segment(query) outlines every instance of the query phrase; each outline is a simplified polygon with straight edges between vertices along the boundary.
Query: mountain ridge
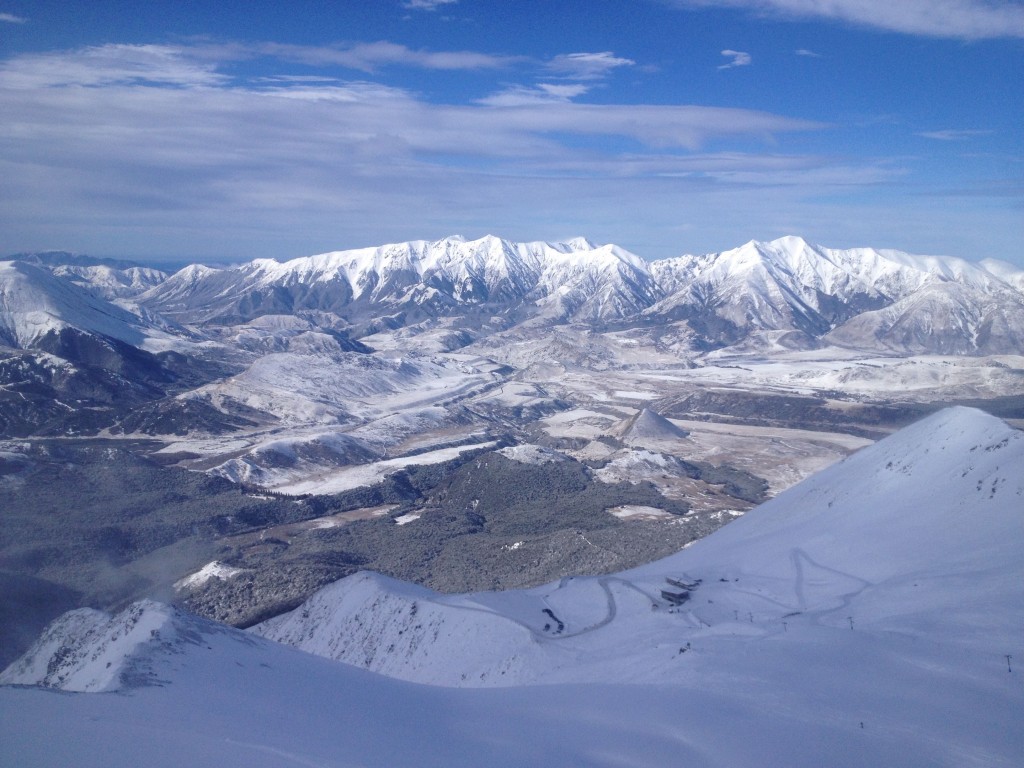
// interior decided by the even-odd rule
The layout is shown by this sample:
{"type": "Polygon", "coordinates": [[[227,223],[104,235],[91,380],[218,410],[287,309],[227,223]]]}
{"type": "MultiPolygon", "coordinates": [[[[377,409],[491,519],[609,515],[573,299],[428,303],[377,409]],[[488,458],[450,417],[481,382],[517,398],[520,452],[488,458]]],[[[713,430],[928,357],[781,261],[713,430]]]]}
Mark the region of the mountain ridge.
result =
{"type": "Polygon", "coordinates": [[[352,328],[358,336],[384,324],[395,327],[441,318],[461,318],[472,325],[490,313],[503,315],[511,322],[653,325],[687,323],[701,343],[712,349],[732,345],[766,332],[791,332],[790,342],[812,347],[826,343],[859,349],[905,353],[993,354],[1018,351],[1024,332],[1024,273],[1003,262],[973,263],[951,257],[913,255],[889,249],[830,249],[791,235],[768,242],[751,241],[731,250],[648,262],[616,245],[596,245],[580,237],[564,242],[513,242],[489,235],[473,241],[454,236],[435,241],[420,240],[325,253],[288,260],[260,259],[221,269],[192,264],[172,274],[130,268],[62,266],[60,274],[139,313],[146,312],[191,325],[239,323],[269,314],[329,313],[338,328],[352,328]],[[962,297],[938,304],[913,301],[914,295],[954,285],[961,286],[962,297]],[[953,314],[959,326],[948,329],[950,337],[931,341],[930,331],[944,314],[953,314]],[[883,315],[899,313],[901,329],[883,315]],[[985,313],[970,311],[981,302],[992,307],[985,313]]]}
{"type": "MultiPolygon", "coordinates": [[[[554,323],[662,323],[682,320],[708,335],[711,346],[727,346],[760,331],[795,331],[811,346],[862,313],[884,309],[936,284],[959,284],[977,296],[997,296],[1012,337],[1024,332],[1024,277],[1001,264],[988,271],[984,266],[949,257],[917,256],[896,251],[865,248],[840,250],[811,245],[792,235],[766,243],[753,241],[729,251],[648,262],[614,245],[597,245],[578,239],[565,243],[516,243],[489,236],[474,241],[452,238],[332,252],[280,262],[266,258],[227,269],[200,273],[189,267],[137,297],[140,304],[183,321],[224,321],[277,311],[332,311],[350,323],[383,312],[405,316],[401,323],[480,310],[537,318],[554,323]]],[[[900,338],[875,327],[857,334],[857,325],[829,339],[847,346],[900,350],[900,338]]],[[[978,345],[978,328],[986,319],[965,317],[969,326],[956,346],[959,353],[989,353],[1007,348],[990,339],[978,345]]],[[[915,323],[927,328],[935,319],[928,306],[914,309],[915,323]]],[[[951,345],[941,343],[927,351],[943,352],[951,345]]]]}

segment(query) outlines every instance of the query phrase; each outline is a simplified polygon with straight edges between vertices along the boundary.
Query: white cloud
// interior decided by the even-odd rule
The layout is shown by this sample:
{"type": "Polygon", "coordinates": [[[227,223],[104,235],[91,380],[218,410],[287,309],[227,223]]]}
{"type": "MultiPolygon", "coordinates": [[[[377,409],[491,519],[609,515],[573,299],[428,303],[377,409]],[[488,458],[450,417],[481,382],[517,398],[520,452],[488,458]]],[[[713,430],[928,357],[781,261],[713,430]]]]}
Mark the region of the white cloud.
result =
{"type": "Polygon", "coordinates": [[[726,69],[750,65],[752,62],[752,58],[749,53],[726,49],[721,51],[721,55],[729,57],[733,60],[728,63],[721,65],[717,69],[726,69]]]}
{"type": "Polygon", "coordinates": [[[458,0],[403,0],[402,7],[412,10],[418,10],[433,11],[441,7],[458,2],[458,0]]]}
{"type": "MultiPolygon", "coordinates": [[[[384,103],[384,100],[405,99],[409,96],[405,91],[375,83],[352,81],[346,82],[332,81],[328,84],[314,81],[302,80],[291,82],[286,80],[278,82],[275,86],[262,91],[249,92],[273,97],[308,101],[326,101],[355,103],[377,102],[384,103]]],[[[245,93],[248,91],[235,89],[234,93],[245,93]]]]}
{"type": "Polygon", "coordinates": [[[273,75],[275,76],[256,77],[253,82],[260,82],[278,84],[284,83],[288,84],[295,83],[338,83],[338,78],[333,77],[310,75],[273,75]]]}
{"type": "Polygon", "coordinates": [[[584,94],[590,90],[589,86],[577,83],[569,84],[560,84],[540,83],[534,86],[524,86],[514,85],[478,100],[480,105],[505,107],[547,103],[564,103],[584,94]]]}
{"type": "Polygon", "coordinates": [[[68,53],[29,54],[9,60],[0,65],[0,84],[7,88],[36,88],[72,85],[95,87],[141,83],[188,87],[211,86],[225,83],[228,78],[218,73],[214,63],[199,61],[184,55],[180,48],[156,45],[112,45],[87,48],[68,53]]]}
{"type": "MultiPolygon", "coordinates": [[[[752,110],[685,106],[576,104],[570,101],[592,87],[586,83],[548,83],[506,90],[519,100],[493,98],[477,105],[439,105],[420,100],[404,90],[375,83],[283,79],[275,84],[264,79],[247,87],[222,76],[212,63],[197,64],[170,49],[148,46],[107,46],[66,53],[15,57],[0,65],[0,99],[7,126],[19,122],[27,129],[15,133],[25,140],[25,150],[35,145],[27,126],[37,125],[46,146],[91,147],[90,154],[117,156],[130,150],[131,143],[109,143],[107,130],[145,142],[150,131],[175,138],[175,147],[216,125],[223,133],[221,142],[196,141],[197,160],[221,144],[227,156],[236,157],[235,141],[260,143],[260,155],[275,155],[281,146],[309,146],[309,156],[321,163],[321,142],[340,147],[356,143],[365,147],[367,136],[396,138],[411,151],[475,153],[491,157],[515,156],[525,152],[543,152],[560,147],[551,134],[622,136],[650,146],[694,149],[709,141],[731,137],[752,137],[759,141],[780,133],[821,129],[821,124],[752,110]],[[311,103],[307,109],[294,106],[297,100],[311,103]],[[491,109],[498,105],[517,109],[491,109]]],[[[159,163],[158,143],[147,156],[159,163]]],[[[211,156],[211,168],[216,168],[220,158],[211,156]]]]}
{"type": "MultiPolygon", "coordinates": [[[[573,102],[597,83],[560,80],[504,91],[479,104],[434,104],[404,89],[368,82],[294,75],[264,67],[259,80],[243,84],[224,76],[213,50],[141,46],[107,46],[76,51],[10,58],[0,64],[0,226],[8,248],[69,247],[100,252],[227,257],[299,255],[354,244],[487,231],[527,239],[560,235],[567,227],[604,240],[644,243],[688,217],[741,231],[774,218],[789,220],[800,199],[858,185],[885,183],[900,171],[883,163],[786,153],[787,133],[823,130],[822,124],[759,111],[686,105],[584,104],[573,102]]],[[[255,55],[250,46],[220,51],[231,60],[255,55]]]]}
{"type": "Polygon", "coordinates": [[[990,135],[994,132],[990,130],[964,129],[945,129],[935,131],[919,132],[916,135],[926,138],[944,141],[959,141],[979,136],[990,135]]]}
{"type": "Polygon", "coordinates": [[[557,56],[545,63],[545,69],[562,83],[539,82],[531,86],[513,85],[479,100],[477,104],[504,107],[548,103],[568,102],[591,91],[594,82],[605,79],[616,69],[635,65],[633,60],[615,56],[612,52],[579,52],[557,56]]]}
{"type": "Polygon", "coordinates": [[[1011,37],[1024,37],[1024,6],[1015,0],[668,0],[674,6],[687,8],[714,7],[743,9],[761,14],[795,18],[823,18],[909,34],[958,39],[977,39],[1011,37]]]}
{"type": "Polygon", "coordinates": [[[548,69],[555,74],[571,79],[586,80],[603,78],[617,68],[635,65],[635,62],[629,59],[615,56],[611,51],[591,53],[582,52],[561,55],[554,57],[547,65],[548,69]]]}
{"type": "Polygon", "coordinates": [[[687,106],[597,105],[570,103],[589,86],[584,83],[546,83],[476,105],[436,105],[401,90],[371,83],[290,81],[243,86],[221,79],[215,68],[187,66],[160,51],[115,48],[15,58],[0,66],[0,107],[5,115],[0,145],[0,195],[7,202],[5,219],[20,211],[26,221],[46,219],[59,209],[64,216],[122,227],[135,220],[173,220],[181,209],[219,211],[223,219],[252,219],[254,207],[272,219],[296,200],[323,214],[350,198],[374,200],[403,188],[412,196],[430,178],[433,192],[448,189],[468,173],[497,179],[590,157],[592,173],[605,174],[615,153],[575,149],[575,138],[596,137],[685,154],[713,141],[762,142],[788,132],[820,129],[818,124],[755,111],[687,106]]]}
{"type": "Polygon", "coordinates": [[[821,58],[822,55],[812,50],[808,49],[801,48],[794,51],[794,54],[798,56],[813,58],[821,58]]]}
{"type": "Polygon", "coordinates": [[[28,19],[24,17],[20,17],[9,13],[0,13],[0,22],[13,23],[18,24],[22,24],[27,23],[28,19]]]}
{"type": "MultiPolygon", "coordinates": [[[[231,79],[217,70],[223,62],[242,61],[265,57],[312,66],[337,66],[371,73],[388,66],[402,66],[432,70],[482,70],[508,67],[524,59],[517,57],[503,57],[469,51],[435,51],[413,50],[402,45],[380,41],[341,47],[306,46],[266,42],[254,43],[197,44],[188,46],[111,44],[55,53],[28,54],[0,63],[0,76],[7,87],[38,87],[67,85],[100,86],[143,82],[171,86],[208,86],[224,84],[231,79]]],[[[315,76],[300,76],[302,80],[334,79],[315,76]]],[[[276,80],[286,79],[288,75],[277,75],[276,80]]]]}
{"type": "Polygon", "coordinates": [[[403,45],[384,41],[344,46],[305,46],[275,43],[261,43],[215,47],[209,48],[209,55],[216,57],[227,55],[248,58],[259,56],[267,56],[314,66],[340,66],[367,72],[373,72],[388,66],[403,66],[437,70],[474,70],[502,68],[521,60],[515,57],[504,57],[470,51],[432,51],[411,49],[403,45]]]}

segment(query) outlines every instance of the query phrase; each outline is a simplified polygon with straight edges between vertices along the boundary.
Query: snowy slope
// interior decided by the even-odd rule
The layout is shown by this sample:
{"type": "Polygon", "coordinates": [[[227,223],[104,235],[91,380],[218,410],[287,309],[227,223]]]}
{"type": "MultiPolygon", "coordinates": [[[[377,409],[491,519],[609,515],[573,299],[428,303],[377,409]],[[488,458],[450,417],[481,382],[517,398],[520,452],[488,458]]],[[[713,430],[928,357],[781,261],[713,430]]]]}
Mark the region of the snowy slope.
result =
{"type": "MultiPolygon", "coordinates": [[[[1021,700],[1004,669],[998,684],[944,687],[937,669],[917,668],[879,647],[855,642],[853,634],[838,635],[831,646],[808,644],[795,637],[752,648],[742,639],[722,654],[694,650],[674,660],[685,673],[657,685],[592,683],[468,691],[403,683],[308,655],[200,620],[175,614],[145,649],[149,675],[123,686],[118,694],[62,694],[34,688],[0,688],[0,760],[27,768],[70,765],[108,768],[194,765],[257,768],[275,766],[597,766],[742,768],[769,765],[1012,766],[1022,744],[1014,719],[1021,700]],[[903,687],[909,696],[892,696],[903,687]]],[[[915,661],[956,663],[917,649],[915,661]]]]}
{"type": "Polygon", "coordinates": [[[260,627],[258,634],[331,658],[342,659],[388,676],[441,685],[500,685],[503,679],[520,680],[539,659],[540,648],[531,630],[514,619],[456,597],[449,601],[431,590],[364,571],[345,580],[344,587],[314,596],[298,612],[270,620],[260,627]],[[453,661],[465,656],[465,664],[458,664],[458,680],[452,680],[453,661]]]}
{"type": "Polygon", "coordinates": [[[145,330],[140,318],[39,267],[23,262],[0,262],[0,343],[28,349],[49,332],[71,328],[116,339],[138,347],[145,339],[145,330]]]}
{"type": "Polygon", "coordinates": [[[131,267],[119,268],[107,265],[61,265],[53,269],[53,274],[71,281],[108,301],[135,296],[160,284],[168,277],[167,273],[156,269],[144,267],[131,267]]]}
{"type": "Polygon", "coordinates": [[[855,302],[869,306],[883,303],[885,298],[866,281],[860,280],[800,241],[792,239],[767,244],[752,242],[731,251],[697,257],[684,257],[652,265],[652,269],[666,285],[669,296],[648,311],[652,315],[684,316],[698,309],[743,330],[800,330],[815,336],[830,327],[829,319],[823,315],[822,297],[836,297],[840,306],[855,302]]]}
{"type": "Polygon", "coordinates": [[[145,674],[144,664],[146,655],[153,650],[151,643],[156,637],[166,641],[173,639],[175,609],[145,599],[114,616],[88,608],[70,611],[53,622],[35,644],[33,653],[14,663],[0,674],[0,684],[37,684],[69,691],[94,692],[120,689],[127,684],[137,684],[145,674]]]}
{"type": "Polygon", "coordinates": [[[1024,271],[1007,262],[993,259],[985,259],[979,263],[981,267],[1004,282],[1014,287],[1019,291],[1024,293],[1024,271]]]}
{"type": "Polygon", "coordinates": [[[1016,643],[1007,615],[1023,618],[1019,584],[1024,582],[1024,436],[993,417],[969,408],[945,410],[829,468],[677,555],[617,577],[574,579],[528,591],[461,596],[418,595],[419,609],[430,613],[431,622],[406,627],[407,600],[393,594],[389,583],[357,575],[325,588],[292,614],[275,619],[254,631],[307,650],[412,680],[457,685],[491,685],[558,680],[620,679],[624,671],[614,659],[639,641],[634,662],[648,672],[631,669],[622,679],[661,680],[664,673],[655,659],[666,642],[732,633],[763,637],[783,631],[782,622],[842,629],[851,615],[862,628],[930,636],[940,626],[944,637],[980,647],[992,655],[1016,643]],[[476,632],[480,611],[492,611],[529,629],[531,638],[513,650],[502,644],[483,644],[449,656],[450,669],[424,655],[438,637],[476,632]],[[687,581],[703,581],[679,615],[670,615],[661,590],[674,591],[665,580],[685,574],[687,581]],[[414,649],[402,658],[364,658],[358,648],[391,646],[400,635],[402,646],[414,649]],[[471,669],[507,670],[514,665],[516,674],[473,676],[471,669]],[[373,623],[362,620],[368,605],[376,605],[373,623]]]}
{"type": "Polygon", "coordinates": [[[197,388],[181,396],[185,400],[202,400],[229,411],[231,404],[238,404],[270,415],[291,426],[307,424],[334,424],[360,421],[419,409],[460,394],[465,395],[496,380],[496,376],[480,368],[439,358],[417,357],[400,358],[345,351],[334,337],[321,333],[307,332],[290,339],[287,351],[264,354],[236,375],[197,388]]]}
{"type": "Polygon", "coordinates": [[[834,344],[865,350],[876,350],[901,354],[937,353],[942,354],[998,354],[1005,351],[1024,350],[1024,295],[1008,289],[986,291],[956,282],[929,283],[917,291],[882,309],[865,312],[851,319],[827,335],[825,339],[834,344]]]}
{"type": "Polygon", "coordinates": [[[21,661],[4,673],[3,682],[42,682],[50,669],[120,695],[56,694],[35,688],[0,687],[0,762],[27,766],[90,765],[368,765],[819,766],[1015,766],[1024,750],[1018,719],[1024,700],[1021,676],[1024,568],[1024,436],[981,412],[960,408],[937,414],[832,467],[675,556],[616,576],[569,580],[529,591],[447,597],[367,574],[331,585],[298,611],[264,626],[322,653],[353,647],[352,660],[443,685],[420,686],[374,675],[145,602],[114,619],[88,615],[84,631],[66,617],[21,661]],[[149,640],[133,635],[117,654],[113,650],[128,625],[151,629],[149,640]]]}
{"type": "Polygon", "coordinates": [[[292,423],[339,423],[365,400],[380,400],[398,391],[415,387],[425,377],[421,368],[415,364],[341,351],[334,340],[321,334],[307,334],[320,337],[321,346],[299,351],[273,353],[262,356],[237,375],[200,387],[183,396],[189,399],[208,399],[216,408],[226,401],[239,402],[250,408],[268,413],[292,423]]]}

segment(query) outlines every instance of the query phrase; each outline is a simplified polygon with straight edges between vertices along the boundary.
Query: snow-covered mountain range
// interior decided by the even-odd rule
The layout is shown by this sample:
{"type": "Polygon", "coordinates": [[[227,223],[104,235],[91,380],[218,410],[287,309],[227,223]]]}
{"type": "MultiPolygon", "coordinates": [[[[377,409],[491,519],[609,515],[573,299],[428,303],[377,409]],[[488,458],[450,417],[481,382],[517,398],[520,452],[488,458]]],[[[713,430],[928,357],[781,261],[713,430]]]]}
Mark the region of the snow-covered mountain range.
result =
{"type": "Polygon", "coordinates": [[[145,600],[114,616],[81,609],[57,620],[32,649],[0,678],[0,697],[0,755],[34,767],[65,764],[70,753],[81,765],[194,764],[241,765],[679,765],[729,766],[798,765],[1011,766],[1024,751],[1024,738],[1017,722],[1024,700],[1020,671],[1024,570],[1024,434],[975,409],[944,410],[834,465],[673,556],[620,574],[561,580],[533,590],[446,596],[374,575],[358,574],[323,589],[293,612],[242,633],[145,600]],[[81,693],[54,695],[36,685],[81,693]],[[270,637],[316,656],[269,642],[270,637]]]}
{"type": "Polygon", "coordinates": [[[614,245],[597,246],[581,238],[562,243],[514,243],[489,236],[475,241],[454,237],[434,242],[419,241],[329,253],[282,262],[264,259],[225,269],[189,266],[136,297],[140,305],[181,322],[236,322],[261,315],[311,311],[330,312],[358,326],[382,322],[402,325],[437,316],[503,314],[512,321],[539,318],[554,322],[663,324],[681,319],[691,325],[700,344],[713,347],[736,343],[762,331],[789,331],[791,346],[828,343],[893,352],[997,353],[1020,349],[1024,336],[1024,272],[1003,263],[974,264],[954,258],[914,256],[897,251],[866,248],[839,250],[810,245],[796,236],[765,243],[751,242],[731,251],[648,262],[614,245]]]}
{"type": "Polygon", "coordinates": [[[155,351],[177,348],[222,329],[269,316],[299,316],[316,327],[355,336],[446,319],[464,332],[450,337],[449,344],[465,344],[487,329],[506,329],[519,323],[578,323],[605,330],[609,325],[654,328],[686,339],[690,349],[705,350],[738,345],[796,348],[830,345],[885,354],[1014,354],[1024,348],[1024,272],[1002,262],[973,263],[946,257],[925,257],[868,248],[835,251],[792,236],[766,243],[751,242],[731,251],[648,262],[614,245],[597,246],[581,238],[561,243],[515,243],[489,236],[471,242],[457,237],[327,253],[283,262],[262,259],[223,269],[192,265],[172,274],[125,264],[123,268],[56,255],[3,262],[0,271],[0,342],[15,348],[45,348],[44,340],[69,328],[155,351]]]}

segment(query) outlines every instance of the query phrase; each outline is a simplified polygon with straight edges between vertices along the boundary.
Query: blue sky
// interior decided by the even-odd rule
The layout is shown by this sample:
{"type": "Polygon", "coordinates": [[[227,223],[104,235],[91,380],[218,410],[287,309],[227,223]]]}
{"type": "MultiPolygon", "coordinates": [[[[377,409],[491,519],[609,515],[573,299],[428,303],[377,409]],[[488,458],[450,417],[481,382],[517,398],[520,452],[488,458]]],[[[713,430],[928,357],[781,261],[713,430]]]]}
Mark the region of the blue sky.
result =
{"type": "Polygon", "coordinates": [[[259,257],[289,258],[329,250],[405,240],[493,234],[516,240],[559,240],[578,235],[620,245],[646,258],[713,251],[792,233],[831,247],[869,245],[974,259],[999,258],[1024,267],[1024,3],[1019,0],[396,0],[276,3],[0,0],[0,252],[53,249],[144,259],[230,261],[259,257]]]}

